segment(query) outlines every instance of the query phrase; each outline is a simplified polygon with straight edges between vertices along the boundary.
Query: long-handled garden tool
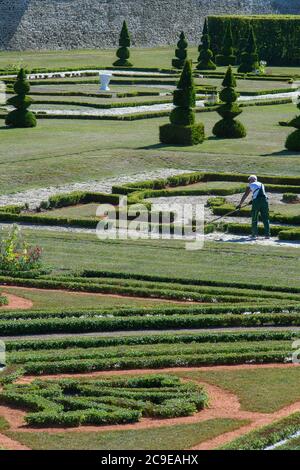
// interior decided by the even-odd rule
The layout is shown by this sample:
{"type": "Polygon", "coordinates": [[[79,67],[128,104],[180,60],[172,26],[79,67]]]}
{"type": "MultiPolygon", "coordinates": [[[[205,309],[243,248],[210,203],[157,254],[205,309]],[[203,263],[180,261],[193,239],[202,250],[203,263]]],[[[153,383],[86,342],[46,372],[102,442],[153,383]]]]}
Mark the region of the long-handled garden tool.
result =
{"type": "Polygon", "coordinates": [[[205,225],[210,224],[216,223],[218,221],[226,217],[228,217],[234,214],[247,206],[252,204],[252,202],[250,202],[236,209],[235,210],[225,214],[211,221],[205,223],[205,225]]]}

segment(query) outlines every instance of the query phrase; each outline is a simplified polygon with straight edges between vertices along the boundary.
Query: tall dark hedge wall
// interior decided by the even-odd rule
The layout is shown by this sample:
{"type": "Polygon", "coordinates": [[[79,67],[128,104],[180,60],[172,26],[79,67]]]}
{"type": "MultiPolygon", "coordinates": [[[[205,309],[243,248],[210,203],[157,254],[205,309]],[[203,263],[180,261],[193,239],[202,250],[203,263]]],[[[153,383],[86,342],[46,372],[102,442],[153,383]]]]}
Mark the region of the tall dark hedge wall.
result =
{"type": "Polygon", "coordinates": [[[257,40],[259,56],[262,60],[266,60],[269,65],[300,66],[300,16],[292,15],[257,15],[255,16],[209,16],[209,27],[211,38],[211,46],[215,55],[220,53],[222,48],[224,35],[225,34],[227,22],[231,21],[234,43],[236,49],[243,38],[248,35],[249,28],[249,24],[253,25],[254,30],[257,40]]]}

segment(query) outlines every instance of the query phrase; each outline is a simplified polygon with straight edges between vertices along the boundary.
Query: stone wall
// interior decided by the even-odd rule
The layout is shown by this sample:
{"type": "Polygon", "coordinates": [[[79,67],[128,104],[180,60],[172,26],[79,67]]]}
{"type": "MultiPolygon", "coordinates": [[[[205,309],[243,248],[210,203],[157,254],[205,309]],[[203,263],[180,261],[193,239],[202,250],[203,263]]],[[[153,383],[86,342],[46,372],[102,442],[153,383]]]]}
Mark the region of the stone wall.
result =
{"type": "Polygon", "coordinates": [[[190,43],[198,43],[202,27],[204,17],[209,14],[235,13],[300,13],[300,0],[0,0],[0,49],[58,49],[115,47],[123,19],[127,19],[133,38],[133,44],[139,46],[148,46],[174,44],[177,40],[179,30],[185,30],[190,43]]]}

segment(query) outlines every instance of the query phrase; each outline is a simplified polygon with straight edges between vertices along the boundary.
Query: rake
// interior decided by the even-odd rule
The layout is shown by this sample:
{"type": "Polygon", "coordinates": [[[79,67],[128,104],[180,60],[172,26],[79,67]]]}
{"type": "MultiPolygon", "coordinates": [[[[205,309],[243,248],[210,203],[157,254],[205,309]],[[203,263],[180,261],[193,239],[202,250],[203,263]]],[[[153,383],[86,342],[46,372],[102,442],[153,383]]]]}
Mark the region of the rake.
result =
{"type": "Polygon", "coordinates": [[[252,204],[252,202],[248,203],[235,210],[225,214],[211,221],[205,223],[205,225],[210,224],[216,223],[218,221],[226,217],[228,217],[238,212],[242,209],[252,204]]]}

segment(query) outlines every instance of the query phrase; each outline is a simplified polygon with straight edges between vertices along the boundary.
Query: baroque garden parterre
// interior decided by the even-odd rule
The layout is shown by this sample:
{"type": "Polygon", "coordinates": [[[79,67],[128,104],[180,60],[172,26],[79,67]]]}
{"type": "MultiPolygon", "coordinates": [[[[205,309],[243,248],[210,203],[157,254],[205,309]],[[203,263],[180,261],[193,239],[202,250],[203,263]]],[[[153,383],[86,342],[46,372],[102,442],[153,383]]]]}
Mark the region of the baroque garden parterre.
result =
{"type": "MultiPolygon", "coordinates": [[[[50,61],[48,52],[21,52],[21,71],[14,52],[0,52],[0,71],[7,97],[1,105],[0,200],[1,246],[0,271],[0,338],[2,347],[0,379],[0,449],[96,449],[100,450],[173,449],[299,449],[300,420],[299,372],[297,351],[300,325],[300,268],[299,257],[300,229],[300,158],[299,119],[297,112],[300,69],[288,56],[285,63],[264,63],[258,19],[252,21],[242,44],[236,42],[241,25],[225,16],[222,25],[225,42],[218,50],[213,17],[205,23],[199,51],[178,31],[178,46],[143,50],[133,47],[127,26],[124,22],[117,51],[91,51],[80,54],[73,51],[57,51],[50,61]],[[251,206],[235,210],[253,172],[266,187],[270,205],[270,238],[251,240],[251,206]],[[185,250],[186,238],[176,239],[177,222],[171,210],[165,218],[165,204],[183,206],[188,203],[204,205],[204,248],[198,251],[185,250]],[[142,203],[140,213],[144,234],[139,240],[116,238],[100,240],[95,235],[99,222],[132,222],[135,218],[129,210],[142,203]],[[99,92],[99,75],[111,73],[110,90],[99,92]],[[109,203],[112,213],[99,215],[98,206],[109,203]],[[158,238],[163,229],[169,229],[170,239],[158,238]],[[154,223],[148,213],[152,207],[157,217],[154,223]],[[121,204],[126,195],[127,209],[121,204]],[[156,240],[148,235],[157,232],[156,240]]],[[[194,234],[196,223],[192,218],[187,226],[194,234]]]]}

